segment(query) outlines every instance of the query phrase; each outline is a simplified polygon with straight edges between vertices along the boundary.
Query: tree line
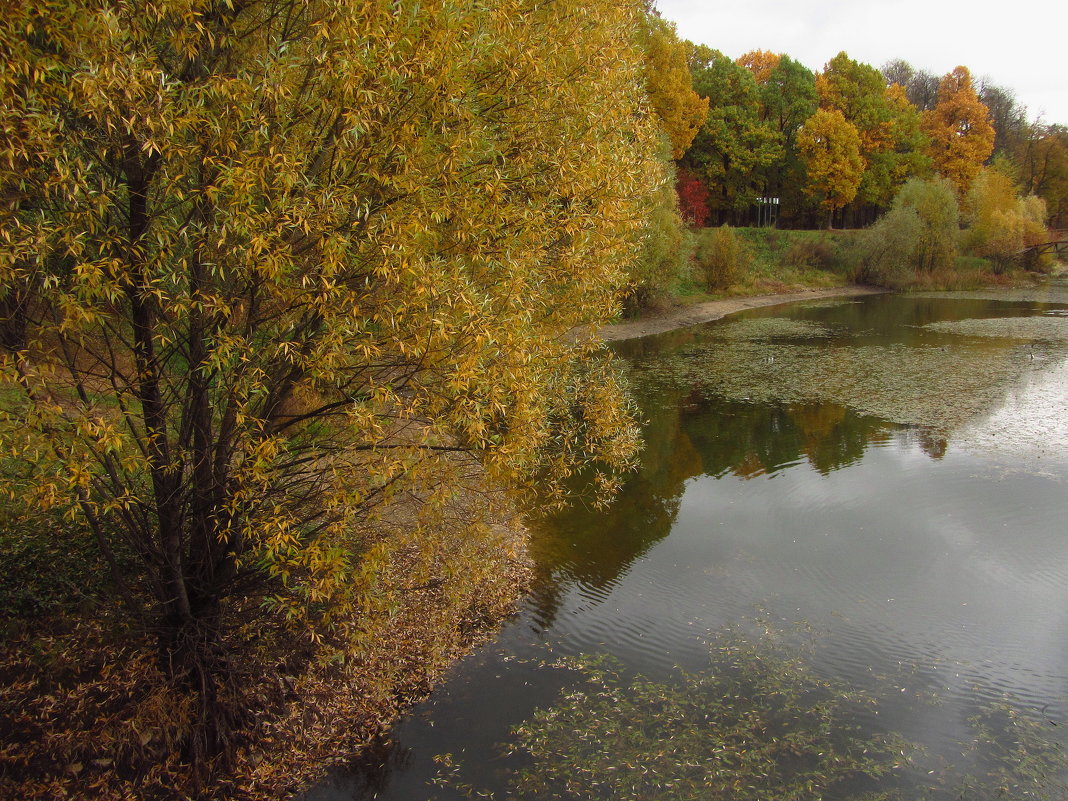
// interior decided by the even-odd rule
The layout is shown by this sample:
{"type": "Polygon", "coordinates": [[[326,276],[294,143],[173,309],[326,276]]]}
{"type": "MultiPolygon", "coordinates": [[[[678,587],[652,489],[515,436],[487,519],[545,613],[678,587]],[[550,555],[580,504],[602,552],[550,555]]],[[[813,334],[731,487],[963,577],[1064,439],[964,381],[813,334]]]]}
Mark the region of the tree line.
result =
{"type": "MultiPolygon", "coordinates": [[[[1021,196],[1035,195],[1044,201],[1054,228],[1068,223],[1068,128],[1029,119],[1010,90],[985,80],[977,83],[963,65],[940,77],[896,59],[879,69],[839,53],[817,74],[787,55],[755,50],[732,60],[717,50],[679,38],[672,23],[655,16],[650,22],[660,37],[675,42],[670,65],[660,69],[681,77],[667,89],[651,84],[651,91],[668,93],[669,99],[653,103],[664,111],[665,128],[673,140],[681,211],[690,224],[755,224],[761,221],[761,205],[773,200],[780,227],[818,227],[832,217],[845,227],[865,227],[890,207],[897,192],[908,179],[941,176],[952,182],[959,198],[964,198],[983,167],[993,168],[1009,178],[1021,196]]],[[[663,47],[649,57],[665,62],[663,47]]]]}

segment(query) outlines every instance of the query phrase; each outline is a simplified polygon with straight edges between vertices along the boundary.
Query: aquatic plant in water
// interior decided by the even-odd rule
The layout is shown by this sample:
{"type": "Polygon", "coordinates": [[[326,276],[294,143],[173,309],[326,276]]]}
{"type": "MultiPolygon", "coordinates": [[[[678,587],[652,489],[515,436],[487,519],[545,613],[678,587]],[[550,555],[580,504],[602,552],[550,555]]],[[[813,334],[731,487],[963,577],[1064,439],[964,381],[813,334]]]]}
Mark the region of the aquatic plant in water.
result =
{"type": "Polygon", "coordinates": [[[1061,316],[1043,316],[1041,317],[1018,317],[983,319],[970,319],[929,323],[924,326],[927,330],[972,337],[985,337],[1059,343],[1068,343],[1068,318],[1061,316]]]}
{"type": "MultiPolygon", "coordinates": [[[[1061,801],[1068,793],[1062,779],[1068,763],[1062,747],[1048,736],[1041,720],[1026,716],[1008,702],[985,706],[969,720],[974,737],[961,745],[959,766],[931,757],[893,732],[872,731],[869,722],[877,711],[878,697],[817,676],[804,659],[773,634],[751,641],[729,633],[712,644],[710,667],[700,672],[679,672],[663,682],[628,674],[620,664],[608,657],[589,657],[565,662],[580,675],[580,685],[515,729],[506,751],[520,762],[504,797],[510,799],[577,799],[605,801],[949,801],[1061,801]]],[[[450,755],[441,755],[437,783],[479,798],[495,798],[493,793],[460,781],[462,766],[450,755]]]]}
{"type": "Polygon", "coordinates": [[[631,373],[634,386],[657,393],[670,388],[710,398],[763,403],[831,402],[889,422],[920,427],[947,434],[989,413],[1003,404],[1007,389],[1026,376],[1056,363],[1065,356],[1065,321],[1056,317],[957,322],[929,330],[964,335],[948,340],[922,343],[860,344],[827,340],[834,331],[810,322],[776,318],[753,318],[714,328],[703,341],[633,361],[631,373]]]}
{"type": "Polygon", "coordinates": [[[894,736],[865,735],[851,721],[859,708],[874,702],[870,697],[815,677],[799,659],[786,657],[746,643],[720,646],[711,669],[698,673],[680,672],[674,681],[659,682],[642,678],[626,679],[619,667],[600,659],[578,664],[587,684],[516,730],[516,749],[532,758],[532,764],[518,773],[514,788],[515,797],[534,799],[592,798],[621,800],[726,799],[761,801],[819,798],[844,783],[875,779],[903,765],[905,744],[894,736]]]}

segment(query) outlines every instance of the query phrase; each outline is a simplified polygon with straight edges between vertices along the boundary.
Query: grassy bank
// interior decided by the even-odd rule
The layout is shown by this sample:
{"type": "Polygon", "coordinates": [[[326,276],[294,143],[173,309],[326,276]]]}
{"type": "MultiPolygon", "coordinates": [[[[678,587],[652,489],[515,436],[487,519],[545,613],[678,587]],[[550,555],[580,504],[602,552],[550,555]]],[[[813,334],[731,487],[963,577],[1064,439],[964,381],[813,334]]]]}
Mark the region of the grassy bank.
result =
{"type": "Polygon", "coordinates": [[[910,271],[889,282],[871,281],[865,270],[861,230],[781,230],[770,228],[735,228],[730,230],[738,243],[727,281],[709,281],[705,266],[718,228],[704,228],[695,232],[694,263],[691,273],[668,304],[688,305],[718,299],[857,285],[871,285],[902,291],[978,289],[989,286],[1009,286],[1032,283],[1043,276],[1020,268],[1006,270],[987,259],[965,255],[958,255],[953,267],[935,272],[910,271]]]}

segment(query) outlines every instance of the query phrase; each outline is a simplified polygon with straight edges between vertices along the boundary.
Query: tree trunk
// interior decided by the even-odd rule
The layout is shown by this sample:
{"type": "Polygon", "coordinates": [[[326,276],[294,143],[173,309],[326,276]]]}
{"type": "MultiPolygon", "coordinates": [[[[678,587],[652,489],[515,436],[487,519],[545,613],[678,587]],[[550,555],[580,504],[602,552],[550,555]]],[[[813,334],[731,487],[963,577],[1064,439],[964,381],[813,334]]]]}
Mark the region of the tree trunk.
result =
{"type": "Polygon", "coordinates": [[[162,622],[160,637],[160,653],[163,669],[170,679],[174,691],[192,701],[189,717],[184,726],[185,733],[182,739],[182,757],[190,766],[193,785],[197,790],[205,785],[216,768],[224,768],[232,764],[234,735],[241,722],[239,692],[219,637],[219,605],[210,602],[206,604],[193,604],[193,616],[182,619],[170,614],[162,622]]]}

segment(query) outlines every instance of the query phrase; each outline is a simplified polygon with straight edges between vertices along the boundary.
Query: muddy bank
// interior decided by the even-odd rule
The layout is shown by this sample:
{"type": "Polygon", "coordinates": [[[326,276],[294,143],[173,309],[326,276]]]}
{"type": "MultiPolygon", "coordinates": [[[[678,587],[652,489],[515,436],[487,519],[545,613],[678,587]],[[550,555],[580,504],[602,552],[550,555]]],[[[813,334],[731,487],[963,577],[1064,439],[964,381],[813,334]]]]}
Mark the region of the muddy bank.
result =
{"type": "Polygon", "coordinates": [[[617,341],[647,336],[716,320],[733,313],[747,309],[781,304],[796,301],[840,297],[850,297],[882,293],[887,290],[862,287],[837,287],[826,289],[813,289],[767,295],[721,299],[673,309],[658,315],[603,327],[599,333],[602,341],[617,341]]]}

